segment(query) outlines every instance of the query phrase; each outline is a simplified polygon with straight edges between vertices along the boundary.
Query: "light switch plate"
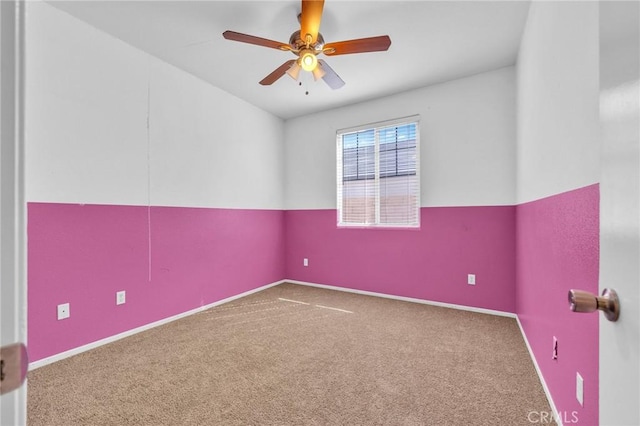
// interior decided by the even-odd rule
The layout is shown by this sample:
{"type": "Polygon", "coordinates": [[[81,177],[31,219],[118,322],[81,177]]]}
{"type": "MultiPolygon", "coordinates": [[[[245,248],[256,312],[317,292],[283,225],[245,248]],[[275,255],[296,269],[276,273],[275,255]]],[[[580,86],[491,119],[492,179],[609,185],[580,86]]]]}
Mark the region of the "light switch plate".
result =
{"type": "Polygon", "coordinates": [[[116,305],[120,305],[125,303],[126,301],[126,292],[124,291],[118,291],[116,294],[116,305]]]}
{"type": "Polygon", "coordinates": [[[471,285],[475,285],[476,283],[476,278],[475,274],[468,274],[468,284],[471,285]]]}

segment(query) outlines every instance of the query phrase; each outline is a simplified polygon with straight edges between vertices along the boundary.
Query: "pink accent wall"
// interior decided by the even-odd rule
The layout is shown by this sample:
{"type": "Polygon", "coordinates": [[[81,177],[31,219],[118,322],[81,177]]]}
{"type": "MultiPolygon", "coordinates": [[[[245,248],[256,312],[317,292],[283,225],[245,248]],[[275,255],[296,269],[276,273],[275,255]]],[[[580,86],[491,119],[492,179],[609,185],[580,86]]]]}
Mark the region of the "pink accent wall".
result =
{"type": "Polygon", "coordinates": [[[515,312],[515,206],[491,206],[487,207],[438,207],[421,209],[421,228],[416,230],[380,229],[356,229],[336,228],[336,210],[300,210],[286,211],[285,242],[286,277],[290,279],[395,295],[509,312],[515,312]],[[467,273],[475,273],[477,286],[467,285],[467,273]],[[303,258],[309,258],[309,267],[303,267],[303,258]]]}
{"type": "Polygon", "coordinates": [[[516,310],[527,338],[558,410],[570,419],[573,411],[577,412],[579,424],[590,425],[598,424],[599,330],[599,314],[581,314],[570,312],[567,300],[567,291],[573,288],[598,293],[599,259],[599,184],[586,187],[517,206],[517,269],[516,310]],[[584,378],[584,407],[580,406],[575,397],[576,371],[584,378]],[[558,340],[558,360],[552,360],[552,341],[554,335],[558,340]]]}
{"type": "Polygon", "coordinates": [[[28,203],[28,329],[30,361],[35,361],[74,348],[280,280],[284,277],[284,215],[283,211],[154,207],[99,205],[28,203]],[[57,304],[70,302],[70,318],[57,321],[57,304]],[[115,293],[126,289],[126,305],[115,306],[115,293]],[[149,282],[149,240],[151,248],[151,278],[149,282]]]}

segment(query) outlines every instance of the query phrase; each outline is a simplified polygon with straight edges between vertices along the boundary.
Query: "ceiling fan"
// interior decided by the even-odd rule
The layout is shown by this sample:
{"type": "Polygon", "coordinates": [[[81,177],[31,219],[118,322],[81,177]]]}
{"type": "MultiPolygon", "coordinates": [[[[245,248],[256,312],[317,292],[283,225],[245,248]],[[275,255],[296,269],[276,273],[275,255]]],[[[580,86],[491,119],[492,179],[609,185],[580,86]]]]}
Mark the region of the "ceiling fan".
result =
{"type": "Polygon", "coordinates": [[[302,0],[302,9],[298,17],[300,24],[300,30],[290,35],[289,44],[228,30],[222,34],[225,39],[291,52],[299,58],[287,61],[259,82],[262,85],[271,85],[286,73],[297,81],[301,69],[312,72],[315,80],[322,78],[330,88],[337,89],[346,84],[324,60],[316,58],[320,53],[329,56],[380,51],[385,51],[389,48],[391,41],[388,35],[334,42],[325,44],[323,36],[319,31],[324,4],[324,0],[302,0]]]}

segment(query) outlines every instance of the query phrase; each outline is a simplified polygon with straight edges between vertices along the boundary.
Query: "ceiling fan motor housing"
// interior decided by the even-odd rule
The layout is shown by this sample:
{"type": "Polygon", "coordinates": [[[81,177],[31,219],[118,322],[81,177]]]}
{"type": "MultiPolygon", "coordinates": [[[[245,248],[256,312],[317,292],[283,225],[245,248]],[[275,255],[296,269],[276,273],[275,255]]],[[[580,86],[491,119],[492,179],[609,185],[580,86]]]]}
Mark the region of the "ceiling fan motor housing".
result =
{"type": "MultiPolygon", "coordinates": [[[[293,32],[289,40],[289,44],[293,53],[297,55],[300,50],[305,49],[307,45],[306,41],[302,40],[300,36],[300,30],[293,32]]],[[[323,49],[324,45],[324,40],[322,34],[318,33],[316,42],[309,45],[309,49],[313,50],[317,53],[321,53],[323,49]]]]}

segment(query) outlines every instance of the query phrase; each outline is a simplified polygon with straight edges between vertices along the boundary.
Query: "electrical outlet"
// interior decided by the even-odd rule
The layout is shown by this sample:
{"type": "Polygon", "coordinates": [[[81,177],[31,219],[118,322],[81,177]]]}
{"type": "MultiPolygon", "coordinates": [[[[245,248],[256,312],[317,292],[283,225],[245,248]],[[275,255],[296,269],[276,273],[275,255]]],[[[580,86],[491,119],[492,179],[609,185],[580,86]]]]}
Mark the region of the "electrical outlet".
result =
{"type": "Polygon", "coordinates": [[[576,397],[581,406],[583,406],[584,388],[583,390],[584,382],[584,381],[581,375],[577,372],[576,375],[576,397]]]}
{"type": "Polygon", "coordinates": [[[60,320],[65,319],[70,317],[70,305],[69,303],[65,303],[63,304],[59,304],[57,307],[57,319],[60,320]]]}
{"type": "Polygon", "coordinates": [[[557,360],[558,358],[558,341],[556,337],[554,335],[553,338],[552,360],[557,360]]]}
{"type": "Polygon", "coordinates": [[[126,301],[126,292],[124,291],[118,291],[116,294],[116,305],[120,305],[125,303],[126,301]]]}
{"type": "Polygon", "coordinates": [[[303,266],[307,267],[308,265],[309,267],[309,262],[308,258],[304,258],[303,261],[303,266]]]}
{"type": "Polygon", "coordinates": [[[468,284],[471,285],[475,285],[476,283],[476,278],[475,274],[468,274],[468,284]]]}

